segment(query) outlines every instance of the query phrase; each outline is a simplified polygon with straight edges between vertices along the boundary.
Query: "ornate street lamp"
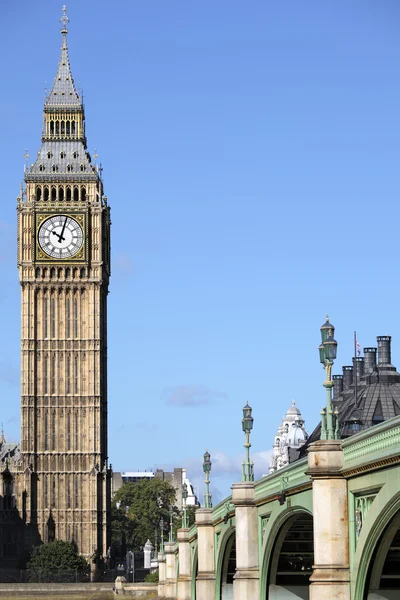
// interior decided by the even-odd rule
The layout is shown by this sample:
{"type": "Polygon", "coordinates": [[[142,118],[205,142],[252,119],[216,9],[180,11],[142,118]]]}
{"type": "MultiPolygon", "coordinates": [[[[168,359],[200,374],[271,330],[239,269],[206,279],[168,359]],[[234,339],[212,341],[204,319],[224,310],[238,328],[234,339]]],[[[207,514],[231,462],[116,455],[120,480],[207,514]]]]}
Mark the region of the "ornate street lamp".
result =
{"type": "Polygon", "coordinates": [[[326,390],[326,408],[321,411],[321,439],[325,440],[332,439],[339,439],[338,422],[338,413],[337,408],[334,412],[332,405],[332,390],[333,386],[332,375],[332,367],[337,354],[337,343],[334,337],[335,327],[329,322],[329,318],[327,314],[326,321],[320,328],[322,342],[319,346],[320,363],[323,364],[326,374],[326,378],[323,384],[326,390]]]}
{"type": "Polygon", "coordinates": [[[182,487],[182,506],[183,510],[182,515],[182,528],[186,529],[187,527],[188,529],[187,507],[188,487],[186,483],[184,483],[182,487]]]}
{"type": "Polygon", "coordinates": [[[206,491],[204,495],[204,508],[212,508],[212,497],[209,491],[209,487],[210,481],[209,476],[211,469],[212,464],[210,458],[210,454],[207,449],[204,455],[203,470],[206,476],[205,483],[206,487],[206,491]]]}
{"type": "Polygon", "coordinates": [[[154,560],[157,560],[158,553],[157,549],[158,545],[158,531],[156,526],[155,531],[155,537],[154,554],[154,560]]]}
{"type": "Polygon", "coordinates": [[[250,449],[251,445],[250,440],[250,435],[253,425],[254,420],[252,416],[252,409],[246,401],[246,405],[243,409],[242,429],[246,436],[246,440],[244,446],[246,450],[246,460],[242,464],[242,481],[254,481],[254,463],[250,461],[250,449]]]}
{"type": "Polygon", "coordinates": [[[160,520],[159,524],[160,526],[160,534],[161,532],[160,538],[161,536],[160,543],[160,553],[164,553],[164,520],[163,516],[160,520]]]}
{"type": "Polygon", "coordinates": [[[173,531],[173,507],[174,506],[170,505],[169,510],[170,521],[169,540],[170,543],[174,542],[173,531]]]}

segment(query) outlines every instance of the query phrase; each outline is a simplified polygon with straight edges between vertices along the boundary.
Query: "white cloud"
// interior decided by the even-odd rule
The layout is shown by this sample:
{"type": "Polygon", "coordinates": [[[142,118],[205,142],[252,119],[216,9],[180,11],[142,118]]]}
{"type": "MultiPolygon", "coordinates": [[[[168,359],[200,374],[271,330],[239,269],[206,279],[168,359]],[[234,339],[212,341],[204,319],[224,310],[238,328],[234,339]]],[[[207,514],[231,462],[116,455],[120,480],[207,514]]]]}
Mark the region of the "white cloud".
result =
{"type": "Polygon", "coordinates": [[[222,398],[227,398],[227,394],[212,389],[202,384],[190,384],[186,385],[181,385],[174,387],[167,388],[162,392],[161,397],[166,403],[166,404],[178,406],[197,406],[212,403],[222,398]]]}

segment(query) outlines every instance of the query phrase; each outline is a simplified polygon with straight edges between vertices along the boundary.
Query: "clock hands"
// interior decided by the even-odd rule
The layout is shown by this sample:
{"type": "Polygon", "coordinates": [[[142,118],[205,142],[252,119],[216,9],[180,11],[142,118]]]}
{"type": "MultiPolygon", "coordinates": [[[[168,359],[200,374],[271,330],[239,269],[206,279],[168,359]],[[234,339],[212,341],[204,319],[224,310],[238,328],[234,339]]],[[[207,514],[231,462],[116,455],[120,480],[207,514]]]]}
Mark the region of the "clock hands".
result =
{"type": "Polygon", "coordinates": [[[51,232],[58,237],[58,242],[60,243],[63,241],[65,241],[65,239],[63,236],[68,218],[69,217],[66,217],[60,234],[59,234],[54,231],[51,232]]]}

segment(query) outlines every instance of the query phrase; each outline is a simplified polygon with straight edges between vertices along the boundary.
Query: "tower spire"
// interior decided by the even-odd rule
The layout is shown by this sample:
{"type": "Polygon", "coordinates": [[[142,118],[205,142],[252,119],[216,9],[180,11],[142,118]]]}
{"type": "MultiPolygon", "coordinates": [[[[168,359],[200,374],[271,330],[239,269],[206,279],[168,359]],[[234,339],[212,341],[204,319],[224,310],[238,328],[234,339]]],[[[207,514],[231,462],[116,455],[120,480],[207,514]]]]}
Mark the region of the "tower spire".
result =
{"type": "Polygon", "coordinates": [[[51,91],[45,103],[45,107],[82,107],[82,102],[76,90],[71,71],[68,52],[67,39],[68,30],[67,25],[70,21],[66,13],[66,4],[63,7],[63,14],[59,21],[62,23],[61,35],[62,33],[62,42],[60,58],[56,75],[51,91]]]}

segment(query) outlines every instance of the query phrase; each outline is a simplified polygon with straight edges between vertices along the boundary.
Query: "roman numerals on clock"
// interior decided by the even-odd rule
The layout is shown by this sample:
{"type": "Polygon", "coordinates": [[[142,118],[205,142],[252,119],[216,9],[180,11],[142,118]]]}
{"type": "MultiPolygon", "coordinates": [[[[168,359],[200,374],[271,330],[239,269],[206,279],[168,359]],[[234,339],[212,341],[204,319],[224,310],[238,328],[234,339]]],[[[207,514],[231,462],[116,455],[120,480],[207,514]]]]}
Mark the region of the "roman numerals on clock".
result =
{"type": "Polygon", "coordinates": [[[83,233],[81,225],[72,217],[67,215],[56,215],[46,219],[39,228],[38,235],[38,243],[43,252],[50,257],[61,260],[71,258],[77,254],[81,248],[83,243],[83,233]]]}

